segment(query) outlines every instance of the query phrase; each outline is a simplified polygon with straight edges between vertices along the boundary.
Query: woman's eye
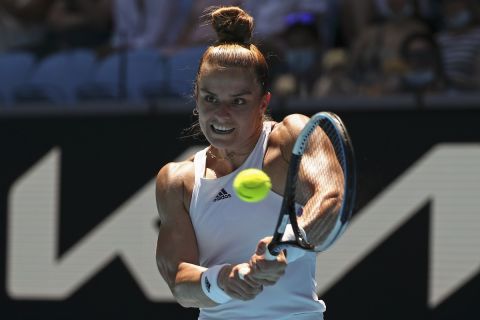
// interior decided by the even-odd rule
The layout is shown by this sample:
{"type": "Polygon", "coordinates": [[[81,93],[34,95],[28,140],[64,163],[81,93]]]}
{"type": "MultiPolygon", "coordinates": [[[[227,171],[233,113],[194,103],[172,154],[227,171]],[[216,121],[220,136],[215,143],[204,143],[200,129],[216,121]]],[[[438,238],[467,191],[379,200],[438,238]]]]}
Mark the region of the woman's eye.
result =
{"type": "Polygon", "coordinates": [[[214,96],[210,95],[206,95],[208,96],[205,96],[205,101],[211,103],[215,103],[217,100],[214,96]]]}
{"type": "Polygon", "coordinates": [[[246,102],[246,100],[242,98],[236,98],[233,103],[235,104],[233,105],[244,105],[246,102]]]}

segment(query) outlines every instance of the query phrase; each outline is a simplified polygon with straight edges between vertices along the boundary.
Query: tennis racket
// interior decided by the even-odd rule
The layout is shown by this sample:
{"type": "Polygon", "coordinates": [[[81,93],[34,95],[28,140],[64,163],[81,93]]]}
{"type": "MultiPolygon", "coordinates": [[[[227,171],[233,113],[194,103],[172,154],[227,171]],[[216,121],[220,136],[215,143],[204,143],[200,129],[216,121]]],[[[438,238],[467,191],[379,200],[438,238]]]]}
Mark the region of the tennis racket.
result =
{"type": "MultiPolygon", "coordinates": [[[[329,112],[321,112],[312,116],[300,133],[295,142],[290,160],[282,205],[274,233],[265,255],[266,260],[275,260],[277,255],[284,249],[291,246],[310,251],[320,252],[329,248],[344,231],[351,216],[354,205],[356,189],[356,174],[353,147],[345,126],[341,120],[336,114],[329,112]],[[335,195],[342,200],[336,203],[334,211],[339,213],[319,219],[321,224],[314,228],[319,231],[318,237],[308,237],[314,238],[316,245],[312,245],[301,233],[297,219],[302,219],[303,212],[319,210],[324,210],[326,195],[317,190],[323,186],[328,186],[332,190],[342,191],[335,195]],[[289,222],[295,235],[295,240],[289,241],[281,241],[289,222]]],[[[249,272],[248,268],[240,271],[241,278],[249,272]]]]}

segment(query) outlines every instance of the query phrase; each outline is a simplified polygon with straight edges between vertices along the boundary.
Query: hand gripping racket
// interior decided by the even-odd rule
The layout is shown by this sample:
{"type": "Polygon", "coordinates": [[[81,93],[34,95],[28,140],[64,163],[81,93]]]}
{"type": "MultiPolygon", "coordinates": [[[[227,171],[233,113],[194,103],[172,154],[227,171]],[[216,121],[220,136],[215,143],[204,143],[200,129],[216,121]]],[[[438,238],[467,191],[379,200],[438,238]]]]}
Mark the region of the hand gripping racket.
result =
{"type": "MultiPolygon", "coordinates": [[[[356,190],[356,175],[353,149],[350,138],[342,121],[336,114],[329,112],[321,112],[312,116],[297,138],[293,148],[288,170],[283,200],[277,224],[273,236],[265,255],[266,260],[275,260],[277,255],[284,249],[288,247],[297,247],[305,250],[319,252],[323,251],[330,247],[345,229],[353,210],[356,190]],[[335,195],[338,200],[335,208],[329,208],[336,213],[319,220],[320,225],[314,228],[319,233],[317,237],[308,236],[311,239],[315,238],[316,245],[312,245],[302,234],[299,228],[297,219],[301,219],[302,212],[319,210],[327,211],[328,196],[317,190],[328,185],[333,190],[341,190],[341,193],[335,195]],[[281,241],[288,223],[290,223],[296,240],[286,241],[281,241]]],[[[241,278],[249,272],[248,268],[240,271],[241,278]]]]}

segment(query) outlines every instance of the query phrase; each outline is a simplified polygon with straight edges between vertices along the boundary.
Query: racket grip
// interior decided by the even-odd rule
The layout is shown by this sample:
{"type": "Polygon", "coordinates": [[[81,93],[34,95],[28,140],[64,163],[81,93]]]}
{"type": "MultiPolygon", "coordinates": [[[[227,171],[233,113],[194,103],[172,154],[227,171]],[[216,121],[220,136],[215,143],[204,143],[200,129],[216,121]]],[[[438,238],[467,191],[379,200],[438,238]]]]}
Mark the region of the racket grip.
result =
{"type": "Polygon", "coordinates": [[[272,254],[271,253],[269,247],[267,246],[264,256],[265,260],[269,261],[273,261],[276,260],[277,256],[272,254]]]}
{"type": "MultiPolygon", "coordinates": [[[[250,274],[250,267],[246,267],[248,266],[244,267],[243,267],[238,271],[239,277],[242,280],[244,280],[244,278],[249,272],[250,274]]],[[[277,257],[276,256],[271,254],[270,251],[267,246],[267,248],[266,251],[264,255],[265,260],[270,261],[272,261],[276,260],[277,257]]]]}
{"type": "Polygon", "coordinates": [[[239,270],[238,275],[239,273],[239,278],[242,280],[244,280],[244,278],[249,272],[250,274],[250,267],[243,267],[239,270]]]}

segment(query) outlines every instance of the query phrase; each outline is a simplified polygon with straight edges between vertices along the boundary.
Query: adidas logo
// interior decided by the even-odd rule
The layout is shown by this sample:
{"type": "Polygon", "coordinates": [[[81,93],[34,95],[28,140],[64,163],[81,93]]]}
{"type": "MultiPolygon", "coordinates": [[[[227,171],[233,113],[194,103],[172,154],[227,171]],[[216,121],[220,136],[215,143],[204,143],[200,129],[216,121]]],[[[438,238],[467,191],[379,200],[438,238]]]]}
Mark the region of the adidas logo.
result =
{"type": "Polygon", "coordinates": [[[223,187],[220,192],[217,195],[213,201],[214,202],[221,200],[226,199],[231,197],[231,193],[230,195],[223,187]]]}

